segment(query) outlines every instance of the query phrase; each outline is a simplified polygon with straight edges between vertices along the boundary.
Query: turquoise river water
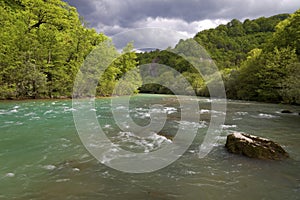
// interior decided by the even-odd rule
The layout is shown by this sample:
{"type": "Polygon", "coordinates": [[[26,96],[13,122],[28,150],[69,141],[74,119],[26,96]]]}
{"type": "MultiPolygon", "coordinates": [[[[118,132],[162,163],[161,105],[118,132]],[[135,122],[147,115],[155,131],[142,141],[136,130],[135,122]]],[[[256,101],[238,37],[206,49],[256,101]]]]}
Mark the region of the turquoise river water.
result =
{"type": "MultiPolygon", "coordinates": [[[[0,101],[0,199],[26,199],[46,200],[51,199],[86,199],[90,200],[99,199],[183,199],[187,200],[202,199],[300,199],[300,115],[300,107],[294,106],[238,101],[228,101],[226,119],[214,148],[205,158],[199,159],[197,150],[204,137],[212,115],[225,114],[216,112],[210,109],[210,100],[205,98],[198,98],[201,116],[199,124],[190,124],[199,128],[198,133],[192,144],[183,156],[170,165],[162,169],[151,173],[133,174],[121,172],[110,168],[102,164],[89,154],[79,139],[73,120],[71,100],[0,101]],[[290,155],[289,159],[282,161],[268,161],[252,159],[228,153],[225,148],[226,136],[234,131],[238,131],[265,137],[278,142],[290,155]],[[282,109],[289,109],[296,114],[281,114],[282,109]]],[[[96,99],[95,104],[95,112],[100,124],[109,138],[130,150],[145,152],[153,151],[166,143],[171,142],[170,138],[175,134],[179,124],[188,122],[180,121],[180,108],[174,96],[154,95],[138,95],[131,98],[130,115],[136,122],[142,125],[149,123],[149,106],[156,104],[160,104],[168,119],[163,129],[164,136],[154,134],[146,140],[142,140],[133,134],[121,131],[114,122],[110,106],[110,98],[96,99]]],[[[123,109],[121,106],[111,109],[123,109]]]]}

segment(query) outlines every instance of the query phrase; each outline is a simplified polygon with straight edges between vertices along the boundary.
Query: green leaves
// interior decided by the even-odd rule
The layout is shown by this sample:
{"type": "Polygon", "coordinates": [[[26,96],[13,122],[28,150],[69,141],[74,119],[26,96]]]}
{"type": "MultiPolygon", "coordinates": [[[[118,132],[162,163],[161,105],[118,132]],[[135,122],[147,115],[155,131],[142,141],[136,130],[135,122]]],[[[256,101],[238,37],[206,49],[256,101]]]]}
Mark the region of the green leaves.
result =
{"type": "Polygon", "coordinates": [[[0,42],[1,46],[0,53],[0,98],[35,98],[71,96],[74,79],[83,61],[93,48],[101,42],[107,39],[103,34],[98,34],[95,30],[84,27],[82,22],[75,8],[72,7],[60,0],[20,0],[13,3],[6,1],[0,1],[0,23],[3,28],[0,34],[0,42]]]}
{"type": "Polygon", "coordinates": [[[246,59],[248,52],[255,48],[262,48],[264,44],[272,37],[272,33],[275,31],[275,27],[277,23],[288,17],[288,15],[278,15],[268,18],[261,17],[261,18],[255,20],[251,20],[247,19],[243,23],[235,19],[234,19],[226,25],[221,25],[214,29],[207,30],[200,32],[195,36],[195,40],[200,44],[210,53],[212,58],[216,63],[219,69],[231,68],[235,68],[240,66],[242,62],[246,59]]]}
{"type": "Polygon", "coordinates": [[[283,101],[291,103],[295,103],[293,99],[288,99],[291,95],[296,93],[295,91],[291,92],[285,91],[291,89],[292,85],[291,80],[295,79],[296,74],[294,73],[299,71],[293,69],[298,61],[295,49],[291,49],[288,45],[288,47],[278,49],[276,46],[272,52],[264,51],[257,49],[252,50],[250,54],[240,70],[237,82],[239,82],[237,90],[237,97],[242,99],[253,100],[265,101],[270,102],[279,102],[283,101]]]}
{"type": "Polygon", "coordinates": [[[195,38],[200,43],[210,52],[213,59],[217,62],[218,66],[222,71],[225,82],[227,94],[228,98],[236,98],[241,99],[274,102],[299,103],[299,96],[300,90],[298,78],[299,78],[299,69],[300,47],[300,9],[293,14],[289,16],[285,14],[275,16],[268,18],[262,17],[255,20],[246,20],[242,23],[237,20],[233,20],[225,26],[222,25],[216,28],[198,33],[195,38]]]}
{"type": "Polygon", "coordinates": [[[283,100],[283,102],[293,104],[300,104],[300,63],[294,63],[296,64],[291,64],[288,70],[288,74],[284,80],[283,81],[281,86],[280,95],[282,96],[283,100]]]}

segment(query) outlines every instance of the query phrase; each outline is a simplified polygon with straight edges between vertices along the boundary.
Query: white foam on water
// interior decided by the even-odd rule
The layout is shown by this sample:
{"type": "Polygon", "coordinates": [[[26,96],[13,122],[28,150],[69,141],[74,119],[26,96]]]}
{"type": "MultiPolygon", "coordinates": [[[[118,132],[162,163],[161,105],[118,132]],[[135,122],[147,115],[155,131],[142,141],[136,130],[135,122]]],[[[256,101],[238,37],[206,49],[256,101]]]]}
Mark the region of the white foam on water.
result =
{"type": "Polygon", "coordinates": [[[62,147],[67,148],[68,148],[72,145],[68,144],[62,144],[62,147]]]}
{"type": "Polygon", "coordinates": [[[115,148],[117,147],[112,147],[110,150],[110,152],[117,153],[115,152],[119,152],[119,149],[115,148]]]}
{"type": "Polygon", "coordinates": [[[28,120],[39,120],[41,118],[38,116],[33,116],[35,117],[32,117],[28,120]]]}
{"type": "Polygon", "coordinates": [[[199,129],[203,128],[206,128],[207,126],[207,122],[203,121],[198,122],[197,124],[197,122],[183,121],[174,121],[176,122],[183,127],[183,129],[192,127],[195,128],[201,128],[199,129]]]}
{"type": "Polygon", "coordinates": [[[235,115],[243,116],[248,115],[248,112],[235,112],[235,115]]]}
{"type": "Polygon", "coordinates": [[[142,149],[145,153],[150,152],[161,147],[161,146],[165,144],[172,143],[172,141],[163,136],[153,132],[148,134],[150,135],[147,137],[140,137],[137,135],[131,132],[120,132],[119,135],[120,140],[121,138],[121,143],[126,142],[131,144],[129,147],[132,149],[142,149]]]}
{"type": "Polygon", "coordinates": [[[217,136],[216,138],[219,142],[219,140],[223,141],[227,139],[227,136],[217,136]]]}
{"type": "Polygon", "coordinates": [[[124,106],[118,106],[114,109],[119,110],[123,110],[127,108],[124,106]]]}
{"type": "Polygon", "coordinates": [[[49,170],[53,170],[57,168],[55,165],[46,165],[41,167],[44,169],[49,170]]]}
{"type": "Polygon", "coordinates": [[[100,161],[102,165],[103,164],[109,164],[111,160],[115,159],[113,158],[111,158],[110,156],[110,158],[105,155],[103,155],[100,161]]]}
{"type": "Polygon", "coordinates": [[[84,154],[79,158],[82,159],[89,158],[91,156],[88,154],[84,154]]]}
{"type": "Polygon", "coordinates": [[[76,172],[80,172],[80,169],[78,168],[73,168],[72,171],[76,172]]]}
{"type": "MultiPolygon", "coordinates": [[[[159,108],[152,108],[151,111],[153,113],[165,113],[167,112],[163,109],[159,108]]],[[[149,109],[149,111],[150,111],[150,110],[149,109]]]]}
{"type": "Polygon", "coordinates": [[[197,153],[197,151],[195,150],[189,150],[188,152],[192,153],[193,154],[197,153]]]}
{"type": "Polygon", "coordinates": [[[15,177],[15,174],[13,173],[7,173],[6,172],[5,177],[15,177]]]}
{"type": "Polygon", "coordinates": [[[144,119],[146,118],[149,118],[150,117],[150,113],[146,112],[147,113],[140,113],[140,112],[136,114],[133,116],[144,119]]]}
{"type": "Polygon", "coordinates": [[[241,120],[244,118],[233,118],[234,121],[241,120]]]}
{"type": "Polygon", "coordinates": [[[45,112],[44,111],[43,115],[49,114],[55,112],[53,110],[49,110],[45,112]]]}
{"type": "Polygon", "coordinates": [[[99,145],[91,143],[87,145],[92,148],[96,148],[100,146],[99,145]]]}
{"type": "Polygon", "coordinates": [[[237,125],[221,125],[221,128],[224,129],[237,128],[237,125]]]}
{"type": "Polygon", "coordinates": [[[110,161],[115,159],[119,157],[120,156],[115,154],[116,150],[113,150],[116,148],[114,147],[110,149],[102,155],[102,157],[100,161],[100,163],[105,164],[111,163],[110,162],[110,161]]]}
{"type": "Polygon", "coordinates": [[[211,110],[211,113],[215,114],[226,115],[226,113],[224,112],[219,111],[211,110]]]}
{"type": "Polygon", "coordinates": [[[11,110],[7,113],[17,113],[19,111],[16,109],[12,109],[14,110],[11,110]]]}
{"type": "Polygon", "coordinates": [[[70,181],[70,179],[68,178],[64,179],[57,179],[56,181],[57,183],[70,181]]]}
{"type": "Polygon", "coordinates": [[[155,141],[159,141],[163,142],[166,141],[170,143],[171,143],[173,142],[165,137],[166,136],[159,135],[155,133],[151,134],[148,138],[154,140],[155,141]]]}
{"type": "Polygon", "coordinates": [[[256,117],[258,118],[267,119],[278,118],[279,116],[272,115],[270,114],[261,113],[256,117]]]}
{"type": "Polygon", "coordinates": [[[27,117],[28,116],[32,116],[37,114],[33,112],[29,112],[31,113],[27,113],[23,115],[27,117]]]}
{"type": "Polygon", "coordinates": [[[104,124],[104,128],[109,129],[111,129],[112,126],[110,124],[106,124],[105,126],[104,124]]]}
{"type": "Polygon", "coordinates": [[[71,142],[71,141],[65,138],[60,138],[61,141],[67,142],[71,142]]]}
{"type": "Polygon", "coordinates": [[[199,114],[217,114],[226,115],[226,113],[224,112],[214,110],[202,109],[199,111],[199,114]]]}
{"type": "Polygon", "coordinates": [[[67,107],[64,107],[64,112],[67,112],[76,111],[76,109],[67,107]]]}
{"type": "Polygon", "coordinates": [[[198,173],[190,170],[188,170],[184,173],[188,175],[194,175],[198,173]]]}
{"type": "Polygon", "coordinates": [[[140,107],[130,111],[132,113],[134,113],[134,117],[143,119],[150,118],[150,113],[163,114],[169,114],[176,113],[178,112],[177,108],[173,107],[169,107],[153,108],[146,108],[140,107]]]}
{"type": "Polygon", "coordinates": [[[108,177],[109,176],[109,172],[107,171],[106,171],[102,173],[103,176],[108,177]]]}
{"type": "Polygon", "coordinates": [[[121,132],[119,133],[121,137],[127,137],[125,138],[133,137],[137,137],[134,133],[130,132],[121,132]]]}
{"type": "Polygon", "coordinates": [[[123,125],[121,126],[127,129],[131,128],[130,127],[127,122],[122,122],[121,124],[123,125]]]}
{"type": "Polygon", "coordinates": [[[177,108],[173,107],[165,107],[164,109],[168,115],[169,114],[170,114],[178,112],[177,108]]]}
{"type": "Polygon", "coordinates": [[[198,112],[201,114],[209,114],[210,112],[211,111],[206,109],[202,109],[198,112]]]}
{"type": "Polygon", "coordinates": [[[177,108],[173,107],[163,107],[161,108],[151,108],[153,109],[145,108],[136,108],[135,110],[138,114],[145,115],[148,117],[150,117],[150,113],[149,113],[151,109],[152,114],[153,113],[164,113],[169,114],[176,113],[178,112],[177,108]]]}
{"type": "Polygon", "coordinates": [[[137,108],[134,110],[139,111],[145,112],[149,111],[149,109],[143,108],[139,107],[141,108],[137,108]]]}
{"type": "Polygon", "coordinates": [[[212,145],[215,147],[224,146],[225,142],[226,144],[227,136],[217,136],[216,138],[217,142],[212,145]]]}

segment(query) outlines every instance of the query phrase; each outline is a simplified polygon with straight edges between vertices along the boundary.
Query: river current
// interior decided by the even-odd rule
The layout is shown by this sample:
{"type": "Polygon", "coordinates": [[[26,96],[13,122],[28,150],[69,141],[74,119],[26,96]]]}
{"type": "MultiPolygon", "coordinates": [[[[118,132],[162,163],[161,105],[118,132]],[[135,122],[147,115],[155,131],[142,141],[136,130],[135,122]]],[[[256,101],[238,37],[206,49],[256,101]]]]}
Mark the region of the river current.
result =
{"type": "Polygon", "coordinates": [[[219,113],[211,109],[211,100],[206,98],[198,98],[200,120],[198,124],[180,120],[180,107],[174,96],[160,95],[140,95],[132,96],[130,103],[130,116],[137,124],[146,125],[150,122],[149,108],[153,105],[161,105],[161,111],[167,115],[167,120],[161,133],[154,133],[144,140],[130,132],[120,130],[114,122],[114,118],[111,109],[122,110],[122,106],[110,108],[110,98],[95,99],[95,110],[96,116],[103,130],[112,142],[129,151],[138,152],[153,152],[171,142],[180,124],[187,124],[198,128],[198,132],[193,142],[185,153],[179,159],[168,166],[154,172],[137,174],[118,171],[110,168],[103,164],[109,160],[101,162],[94,158],[83,145],[77,133],[74,123],[72,112],[72,100],[0,101],[0,199],[34,199],[38,200],[49,199],[112,199],[209,199],[300,199],[300,115],[300,107],[287,105],[227,100],[227,113],[219,113]],[[235,131],[247,133],[268,138],[282,145],[291,157],[283,161],[269,161],[253,159],[228,153],[225,148],[226,136],[235,131]],[[225,124],[220,127],[220,134],[214,144],[211,152],[204,158],[199,158],[197,151],[202,143],[212,117],[226,114],[225,124]],[[295,112],[286,114],[280,112],[285,109],[295,112]]]}

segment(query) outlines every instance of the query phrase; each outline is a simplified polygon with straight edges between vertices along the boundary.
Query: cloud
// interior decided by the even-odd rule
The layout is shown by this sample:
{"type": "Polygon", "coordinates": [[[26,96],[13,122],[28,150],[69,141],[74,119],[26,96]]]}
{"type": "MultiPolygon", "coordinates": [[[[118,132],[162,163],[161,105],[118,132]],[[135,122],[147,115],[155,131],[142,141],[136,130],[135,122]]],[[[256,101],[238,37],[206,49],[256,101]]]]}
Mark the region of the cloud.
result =
{"type": "Polygon", "coordinates": [[[151,27],[166,28],[178,31],[179,32],[183,35],[185,35],[189,37],[193,37],[195,33],[196,33],[202,30],[212,28],[222,23],[227,23],[228,21],[229,20],[221,19],[209,20],[209,19],[198,21],[188,22],[181,19],[177,19],[173,18],[174,19],[157,17],[156,18],[148,17],[148,18],[138,21],[133,25],[136,27],[151,27]]]}
{"type": "Polygon", "coordinates": [[[282,13],[291,13],[300,7],[300,1],[296,0],[223,0],[139,0],[138,0],[65,0],[71,5],[75,6],[80,14],[90,23],[90,26],[95,27],[99,32],[103,32],[107,35],[111,36],[115,34],[135,28],[152,27],[168,28],[178,31],[183,35],[191,37],[201,30],[215,27],[222,23],[226,23],[234,18],[242,20],[248,18],[252,19],[262,16],[269,16],[282,13]]]}
{"type": "Polygon", "coordinates": [[[150,28],[145,28],[129,29],[131,30],[121,32],[112,36],[113,43],[114,43],[117,49],[121,49],[126,46],[126,44],[130,42],[134,42],[134,44],[135,48],[140,50],[145,49],[165,49],[169,47],[174,47],[175,43],[176,45],[180,39],[188,39],[190,35],[186,35],[178,31],[171,30],[171,29],[158,28],[148,27],[150,28]]]}
{"type": "Polygon", "coordinates": [[[181,19],[187,22],[199,21],[207,19],[216,20],[214,19],[224,18],[228,19],[237,18],[239,19],[247,17],[269,16],[275,14],[295,11],[296,9],[300,7],[300,2],[295,0],[259,0],[261,1],[253,0],[188,0],[184,1],[180,0],[102,0],[65,0],[68,2],[78,8],[79,13],[86,17],[92,24],[94,26],[100,22],[107,25],[118,25],[125,27],[135,22],[149,17],[154,18],[158,17],[165,18],[174,18],[181,19]]]}

